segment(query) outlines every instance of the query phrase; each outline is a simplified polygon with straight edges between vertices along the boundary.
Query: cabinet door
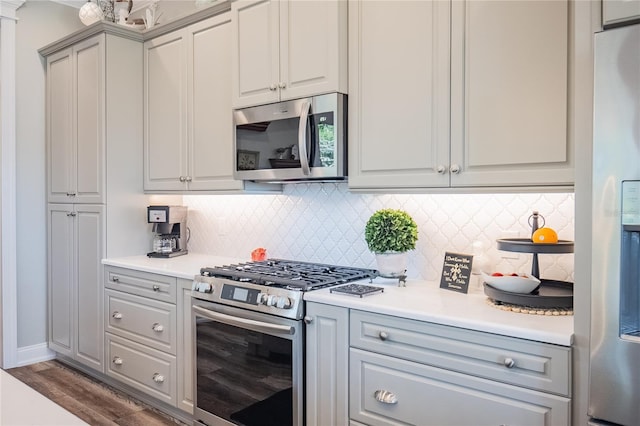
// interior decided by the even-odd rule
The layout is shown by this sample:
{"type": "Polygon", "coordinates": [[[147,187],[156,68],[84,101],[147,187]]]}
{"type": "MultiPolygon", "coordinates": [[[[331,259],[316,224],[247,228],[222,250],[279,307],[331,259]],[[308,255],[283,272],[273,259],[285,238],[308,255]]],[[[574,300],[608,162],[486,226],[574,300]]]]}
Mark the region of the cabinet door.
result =
{"type": "Polygon", "coordinates": [[[103,34],[79,43],[70,48],[47,57],[47,132],[48,154],[48,201],[62,203],[104,203],[105,181],[105,127],[104,97],[105,89],[105,39],[103,34]]]}
{"type": "Polygon", "coordinates": [[[280,98],[285,100],[338,91],[343,93],[347,93],[347,1],[280,1],[280,49],[280,98]]]}
{"type": "Polygon", "coordinates": [[[231,68],[229,64],[231,57],[231,13],[225,13],[188,27],[189,46],[187,62],[189,66],[188,78],[189,132],[188,158],[189,179],[188,190],[225,190],[242,189],[243,183],[233,179],[234,149],[231,98],[231,68]]]}
{"type": "Polygon", "coordinates": [[[74,74],[75,88],[74,97],[76,101],[74,121],[76,153],[73,166],[76,174],[75,179],[75,191],[76,195],[72,198],[74,203],[105,203],[105,98],[105,36],[103,34],[74,45],[74,74]]]}
{"type": "Polygon", "coordinates": [[[178,345],[177,364],[177,381],[178,385],[177,394],[177,404],[179,408],[191,414],[193,413],[193,364],[195,337],[193,333],[191,314],[191,307],[192,303],[191,294],[191,281],[180,279],[178,282],[178,296],[177,309],[178,313],[177,320],[178,345]]]}
{"type": "Polygon", "coordinates": [[[75,359],[90,367],[102,371],[104,350],[103,303],[103,268],[101,261],[106,251],[105,246],[105,230],[104,205],[75,205],[74,225],[76,238],[74,259],[76,267],[76,302],[74,307],[77,335],[77,341],[75,349],[75,359]]]}
{"type": "Polygon", "coordinates": [[[238,108],[254,105],[271,103],[279,100],[279,85],[281,81],[279,75],[279,0],[240,0],[232,3],[232,85],[233,107],[238,108]]]}
{"type": "Polygon", "coordinates": [[[186,50],[185,31],[179,30],[144,43],[144,70],[145,74],[144,105],[144,190],[186,190],[187,164],[187,142],[186,104],[187,100],[186,73],[186,50]]]}
{"type": "Polygon", "coordinates": [[[74,337],[73,308],[76,302],[73,283],[75,279],[74,266],[74,234],[73,205],[67,204],[50,204],[48,208],[48,337],[49,347],[53,350],[69,357],[73,357],[74,337]]]}
{"type": "Polygon", "coordinates": [[[306,343],[307,347],[306,356],[306,424],[310,426],[337,425],[345,425],[349,423],[348,402],[348,392],[349,318],[348,309],[315,303],[307,303],[305,320],[310,320],[306,328],[306,343]]]}
{"type": "Polygon", "coordinates": [[[603,0],[602,5],[603,25],[610,25],[629,21],[640,20],[640,0],[603,0]]]}
{"type": "Polygon", "coordinates": [[[400,188],[449,186],[449,177],[445,170],[449,163],[449,36],[450,3],[441,1],[408,1],[380,2],[363,0],[349,2],[349,188],[400,188]]]}
{"type": "Polygon", "coordinates": [[[569,10],[568,0],[547,1],[525,0],[521,1],[454,1],[452,12],[452,84],[451,142],[452,186],[483,186],[560,185],[573,183],[573,147],[568,130],[569,10]]]}

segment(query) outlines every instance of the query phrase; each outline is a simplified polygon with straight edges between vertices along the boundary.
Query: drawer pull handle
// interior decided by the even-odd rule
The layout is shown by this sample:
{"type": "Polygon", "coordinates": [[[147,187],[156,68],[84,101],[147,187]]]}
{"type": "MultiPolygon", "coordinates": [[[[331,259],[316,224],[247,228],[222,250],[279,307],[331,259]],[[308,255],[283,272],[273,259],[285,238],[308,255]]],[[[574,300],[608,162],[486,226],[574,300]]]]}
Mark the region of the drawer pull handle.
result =
{"type": "Polygon", "coordinates": [[[116,355],[113,359],[113,364],[118,365],[122,365],[123,363],[123,359],[117,356],[116,355]]]}
{"type": "Polygon", "coordinates": [[[397,404],[398,401],[396,396],[394,393],[384,390],[378,390],[374,392],[374,396],[376,400],[382,403],[389,404],[397,404]]]}
{"type": "Polygon", "coordinates": [[[160,286],[156,285],[152,285],[154,286],[152,288],[154,292],[159,292],[160,290],[160,286]]]}
{"type": "Polygon", "coordinates": [[[118,276],[114,276],[113,275],[112,280],[114,283],[119,283],[120,279],[118,276]]]}
{"type": "Polygon", "coordinates": [[[508,357],[504,359],[504,366],[510,369],[514,367],[516,363],[515,362],[512,358],[508,357]]]}
{"type": "Polygon", "coordinates": [[[389,338],[389,334],[388,333],[384,331],[380,331],[378,337],[379,335],[380,340],[385,341],[389,338]]]}
{"type": "Polygon", "coordinates": [[[114,311],[112,315],[113,318],[116,319],[122,319],[123,317],[122,313],[118,312],[119,311],[114,311]]]}
{"type": "Polygon", "coordinates": [[[157,383],[163,383],[165,379],[164,376],[158,373],[155,373],[152,378],[153,378],[153,381],[157,383]]]}
{"type": "Polygon", "coordinates": [[[162,325],[158,323],[154,323],[152,326],[152,330],[156,332],[162,332],[164,329],[163,325],[162,325]]]}

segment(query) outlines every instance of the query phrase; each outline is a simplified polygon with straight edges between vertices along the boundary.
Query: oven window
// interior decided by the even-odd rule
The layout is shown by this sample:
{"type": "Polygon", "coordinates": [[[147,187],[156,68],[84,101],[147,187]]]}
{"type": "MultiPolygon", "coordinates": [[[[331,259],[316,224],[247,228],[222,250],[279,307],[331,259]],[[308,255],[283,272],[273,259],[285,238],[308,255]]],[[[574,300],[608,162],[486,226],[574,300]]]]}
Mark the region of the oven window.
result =
{"type": "Polygon", "coordinates": [[[231,422],[248,426],[293,425],[292,367],[293,363],[292,353],[293,344],[290,340],[229,325],[198,317],[196,323],[197,403],[198,407],[216,416],[231,422]]]}

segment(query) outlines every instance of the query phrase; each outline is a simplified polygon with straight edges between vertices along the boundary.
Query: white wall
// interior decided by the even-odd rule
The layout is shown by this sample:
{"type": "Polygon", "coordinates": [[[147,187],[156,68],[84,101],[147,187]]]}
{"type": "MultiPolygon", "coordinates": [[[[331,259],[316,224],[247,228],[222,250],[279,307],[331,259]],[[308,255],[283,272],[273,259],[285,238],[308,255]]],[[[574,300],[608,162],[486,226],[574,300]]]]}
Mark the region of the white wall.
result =
{"type": "Polygon", "coordinates": [[[17,282],[18,312],[18,348],[28,347],[46,342],[47,307],[46,302],[46,204],[45,181],[45,70],[38,49],[82,27],[78,17],[78,10],[48,1],[28,0],[18,11],[18,22],[16,28],[16,65],[17,167],[17,282]]]}

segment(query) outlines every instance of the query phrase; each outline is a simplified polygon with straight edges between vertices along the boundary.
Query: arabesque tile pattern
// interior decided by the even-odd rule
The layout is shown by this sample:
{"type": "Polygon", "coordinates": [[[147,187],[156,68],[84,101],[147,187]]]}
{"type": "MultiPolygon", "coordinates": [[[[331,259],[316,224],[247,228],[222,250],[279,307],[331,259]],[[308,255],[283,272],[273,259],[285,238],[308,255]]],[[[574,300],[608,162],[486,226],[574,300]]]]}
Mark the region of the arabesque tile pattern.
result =
{"type": "MultiPolygon", "coordinates": [[[[375,267],[374,255],[369,251],[364,240],[364,227],[371,214],[381,208],[403,209],[412,215],[418,226],[419,236],[416,249],[409,254],[408,277],[439,281],[445,251],[474,254],[474,262],[488,271],[515,272],[531,272],[531,255],[497,251],[495,239],[506,237],[527,237],[531,234],[528,219],[534,209],[545,217],[547,226],[554,228],[562,240],[574,240],[574,195],[569,193],[469,194],[355,194],[349,192],[345,183],[284,184],[283,193],[278,195],[190,195],[184,197],[184,204],[189,207],[190,251],[244,258],[256,247],[265,247],[269,257],[283,258],[362,267],[375,267]]],[[[544,254],[539,256],[541,277],[551,279],[573,281],[573,254],[554,255],[544,254]]]]}

